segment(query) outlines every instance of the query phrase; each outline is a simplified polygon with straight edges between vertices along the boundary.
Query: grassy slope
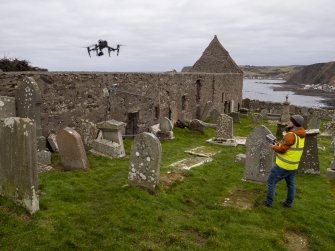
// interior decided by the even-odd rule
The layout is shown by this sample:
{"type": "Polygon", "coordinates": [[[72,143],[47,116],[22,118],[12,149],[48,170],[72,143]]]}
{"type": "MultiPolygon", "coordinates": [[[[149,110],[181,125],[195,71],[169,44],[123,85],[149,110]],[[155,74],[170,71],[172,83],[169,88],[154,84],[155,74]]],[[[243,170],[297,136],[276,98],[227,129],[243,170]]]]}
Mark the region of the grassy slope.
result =
{"type": "MultiPolygon", "coordinates": [[[[112,161],[106,158],[89,157],[91,167],[89,171],[61,172],[55,171],[39,175],[41,195],[40,200],[41,210],[30,218],[22,208],[14,206],[9,200],[0,197],[0,250],[286,250],[285,231],[290,230],[303,234],[308,238],[310,250],[334,250],[335,242],[335,206],[334,199],[335,183],[325,179],[325,169],[329,166],[333,156],[329,138],[319,138],[319,143],[327,147],[325,151],[319,151],[321,171],[321,176],[298,175],[296,203],[292,209],[282,209],[277,201],[285,197],[285,183],[279,183],[273,208],[254,208],[250,210],[244,210],[221,206],[223,199],[232,191],[239,188],[248,190],[261,189],[263,192],[259,199],[265,199],[265,185],[242,182],[243,165],[234,163],[236,154],[245,152],[245,147],[222,147],[223,151],[215,156],[213,162],[197,167],[186,173],[184,181],[174,183],[167,191],[159,187],[155,195],[151,195],[144,191],[135,187],[126,186],[129,157],[112,161]]],[[[205,140],[213,136],[215,132],[209,128],[204,135],[190,132],[186,129],[175,128],[176,140],[162,143],[163,149],[163,156],[161,172],[167,172],[169,164],[188,156],[182,151],[201,145],[206,145],[205,140]]],[[[245,136],[253,129],[249,119],[241,118],[241,124],[234,124],[234,135],[245,136]]],[[[126,153],[130,152],[131,141],[126,140],[126,153]]],[[[56,155],[54,162],[60,161],[56,155]]],[[[269,126],[273,132],[276,128],[269,126]]]]}
{"type": "Polygon", "coordinates": [[[279,79],[283,79],[287,80],[290,77],[296,72],[303,67],[301,66],[294,66],[296,65],[290,66],[251,66],[245,65],[243,66],[239,66],[242,70],[244,74],[244,77],[248,77],[248,78],[252,77],[267,78],[279,79]]]}

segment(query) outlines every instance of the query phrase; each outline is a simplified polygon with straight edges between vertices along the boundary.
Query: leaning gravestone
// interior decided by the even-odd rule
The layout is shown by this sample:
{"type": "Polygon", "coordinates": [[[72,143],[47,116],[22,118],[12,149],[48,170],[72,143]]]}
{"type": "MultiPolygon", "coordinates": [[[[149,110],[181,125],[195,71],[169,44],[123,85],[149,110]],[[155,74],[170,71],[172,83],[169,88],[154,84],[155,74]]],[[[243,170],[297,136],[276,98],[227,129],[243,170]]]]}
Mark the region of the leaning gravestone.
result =
{"type": "Polygon", "coordinates": [[[306,130],[305,144],[301,159],[299,164],[298,171],[300,173],[319,175],[320,174],[319,157],[318,153],[317,136],[319,134],[319,130],[317,129],[313,129],[311,130],[306,130]]]}
{"type": "Polygon", "coordinates": [[[160,119],[159,130],[156,135],[160,140],[170,139],[174,139],[173,130],[173,125],[171,121],[171,120],[166,117],[160,119]]]}
{"type": "Polygon", "coordinates": [[[17,116],[16,115],[15,98],[12,97],[0,96],[0,118],[13,117],[17,116]]]}
{"type": "Polygon", "coordinates": [[[200,120],[204,121],[208,118],[210,109],[212,108],[213,104],[213,102],[211,101],[207,101],[201,115],[200,120]]]}
{"type": "Polygon", "coordinates": [[[161,159],[162,151],[161,145],[159,139],[154,135],[150,133],[145,132],[135,136],[132,147],[131,154],[128,177],[128,183],[135,186],[143,187],[151,191],[154,191],[159,182],[160,172],[160,163],[161,159]]]}
{"type": "Polygon", "coordinates": [[[245,169],[243,177],[244,180],[253,181],[258,182],[265,183],[269,173],[274,164],[275,155],[273,150],[269,146],[269,142],[266,138],[266,135],[271,134],[271,130],[262,125],[257,127],[251,132],[247,138],[246,143],[246,160],[245,169]]]}
{"type": "Polygon", "coordinates": [[[240,123],[240,120],[239,113],[235,112],[230,112],[228,115],[233,118],[233,122],[238,123],[240,123]]]}
{"type": "Polygon", "coordinates": [[[60,155],[64,170],[68,170],[85,169],[89,168],[89,164],[81,137],[74,129],[66,127],[57,133],[56,138],[59,150],[60,155]]]}
{"type": "Polygon", "coordinates": [[[0,140],[1,144],[0,151],[0,194],[10,198],[19,204],[23,205],[32,214],[39,210],[39,202],[37,194],[38,186],[38,179],[36,167],[36,131],[35,122],[27,118],[10,117],[0,120],[0,140]]]}
{"type": "Polygon", "coordinates": [[[31,77],[25,77],[22,83],[19,84],[16,90],[16,104],[17,116],[24,118],[29,118],[35,121],[36,125],[37,149],[37,162],[44,164],[51,164],[51,154],[46,148],[46,138],[42,135],[41,118],[41,105],[42,101],[41,96],[41,92],[38,85],[35,80],[31,77]]]}

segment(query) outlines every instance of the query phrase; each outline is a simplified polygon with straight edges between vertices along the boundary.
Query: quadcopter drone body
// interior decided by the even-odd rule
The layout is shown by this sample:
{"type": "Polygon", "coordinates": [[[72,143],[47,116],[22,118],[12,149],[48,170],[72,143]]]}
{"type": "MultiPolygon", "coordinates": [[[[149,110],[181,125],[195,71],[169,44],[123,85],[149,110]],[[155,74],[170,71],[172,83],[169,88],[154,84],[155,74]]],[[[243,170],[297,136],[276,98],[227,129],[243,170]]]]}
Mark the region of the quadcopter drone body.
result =
{"type": "Polygon", "coordinates": [[[104,54],[102,50],[106,48],[107,48],[109,56],[111,51],[117,51],[117,55],[118,57],[120,46],[122,45],[118,44],[116,48],[111,48],[113,47],[108,46],[108,42],[105,40],[100,40],[99,39],[98,44],[96,44],[86,47],[89,55],[91,57],[90,51],[96,51],[96,55],[99,56],[105,55],[104,54]]]}

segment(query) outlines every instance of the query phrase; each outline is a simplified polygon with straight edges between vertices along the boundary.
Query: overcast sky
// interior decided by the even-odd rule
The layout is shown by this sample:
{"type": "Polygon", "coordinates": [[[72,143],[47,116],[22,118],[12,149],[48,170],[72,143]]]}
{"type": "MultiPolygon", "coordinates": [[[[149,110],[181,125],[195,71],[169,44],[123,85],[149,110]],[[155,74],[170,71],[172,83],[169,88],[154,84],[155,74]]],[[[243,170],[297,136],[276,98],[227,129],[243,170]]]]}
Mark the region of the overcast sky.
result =
{"type": "Polygon", "coordinates": [[[238,65],[304,65],[322,62],[335,61],[335,0],[185,0],[67,0],[0,0],[0,57],[27,59],[31,65],[49,69],[49,71],[154,71],[181,70],[183,66],[192,66],[201,55],[215,34],[238,65]],[[113,52],[109,58],[107,51],[103,57],[97,57],[93,54],[91,59],[83,47],[97,43],[99,39],[107,40],[110,46],[114,47],[118,44],[123,44],[118,57],[113,52]]]}

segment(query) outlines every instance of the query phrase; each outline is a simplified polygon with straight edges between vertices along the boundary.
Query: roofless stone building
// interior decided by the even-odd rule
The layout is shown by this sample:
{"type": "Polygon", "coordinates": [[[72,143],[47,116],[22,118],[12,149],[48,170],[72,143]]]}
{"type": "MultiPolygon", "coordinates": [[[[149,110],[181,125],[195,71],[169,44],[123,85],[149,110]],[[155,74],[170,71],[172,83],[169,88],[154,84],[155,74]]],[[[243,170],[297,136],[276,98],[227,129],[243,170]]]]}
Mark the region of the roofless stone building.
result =
{"type": "Polygon", "coordinates": [[[151,125],[159,123],[159,118],[168,117],[173,121],[180,120],[199,119],[208,101],[212,104],[211,110],[215,109],[221,113],[227,113],[239,110],[242,104],[243,73],[215,36],[200,58],[187,72],[141,73],[77,72],[0,72],[0,96],[15,97],[15,87],[26,77],[33,77],[40,88],[42,101],[41,108],[41,119],[43,135],[47,136],[50,132],[55,132],[67,126],[72,127],[77,127],[82,119],[90,120],[95,123],[110,119],[126,122],[125,134],[132,135],[146,131],[151,125]]]}

